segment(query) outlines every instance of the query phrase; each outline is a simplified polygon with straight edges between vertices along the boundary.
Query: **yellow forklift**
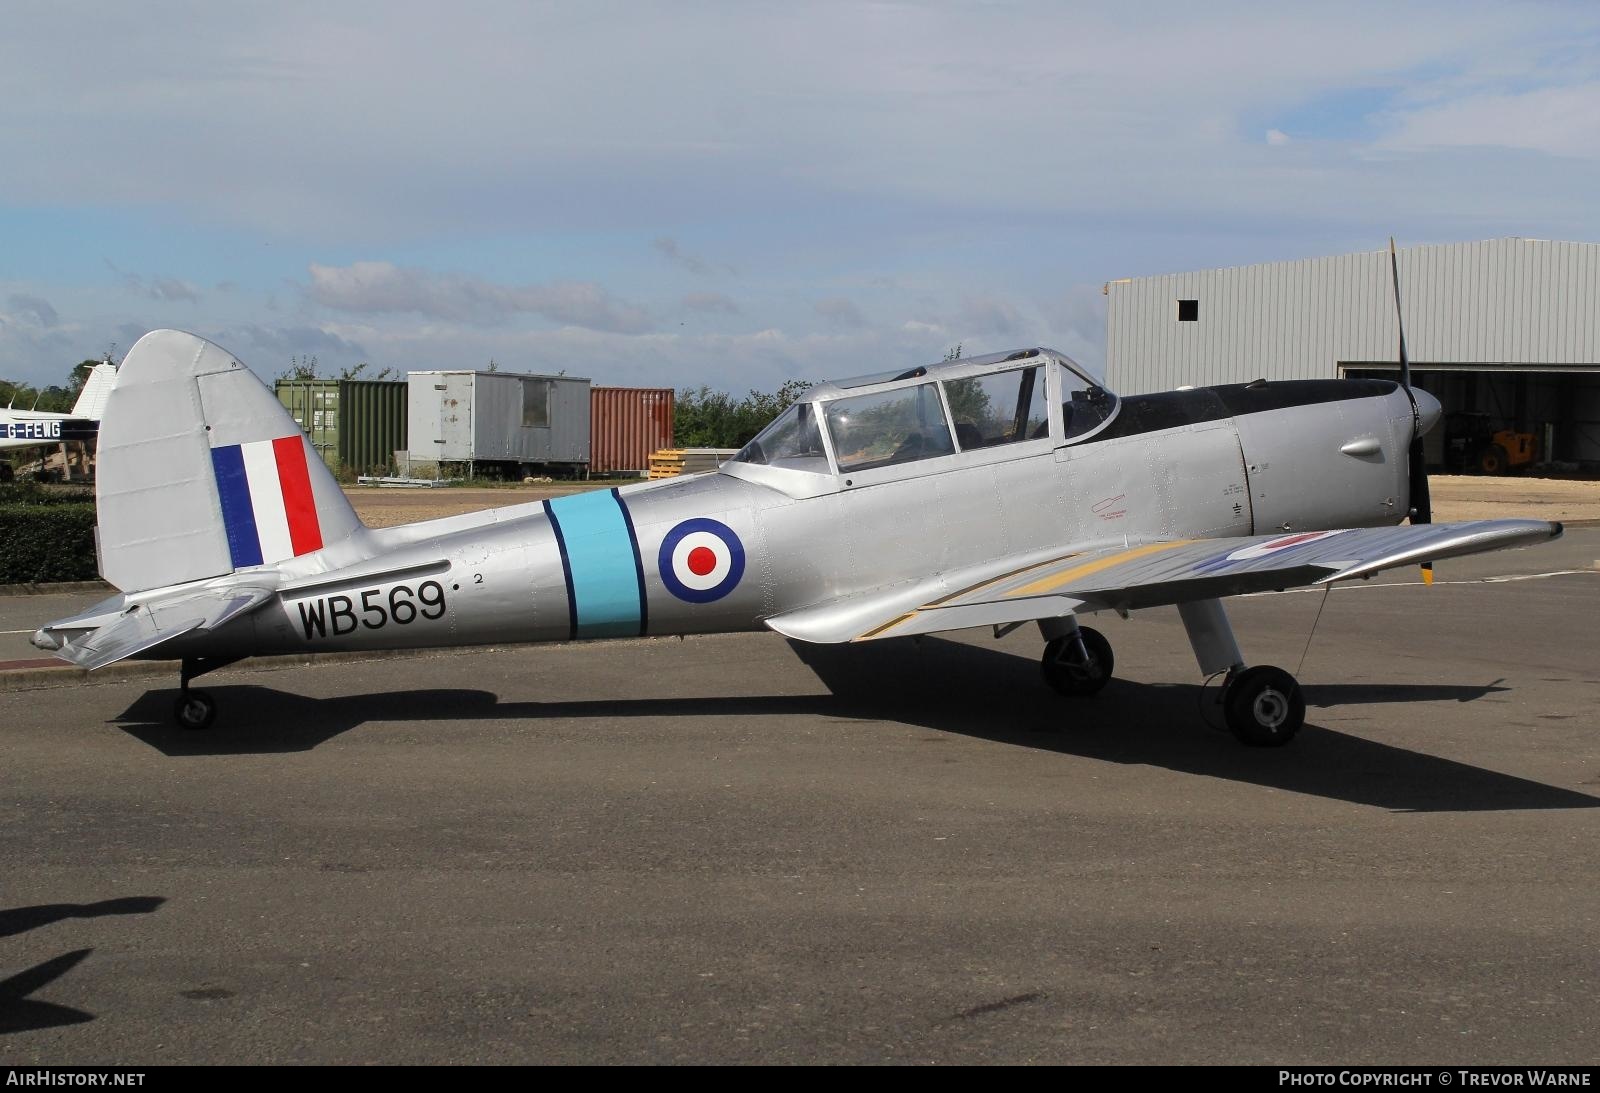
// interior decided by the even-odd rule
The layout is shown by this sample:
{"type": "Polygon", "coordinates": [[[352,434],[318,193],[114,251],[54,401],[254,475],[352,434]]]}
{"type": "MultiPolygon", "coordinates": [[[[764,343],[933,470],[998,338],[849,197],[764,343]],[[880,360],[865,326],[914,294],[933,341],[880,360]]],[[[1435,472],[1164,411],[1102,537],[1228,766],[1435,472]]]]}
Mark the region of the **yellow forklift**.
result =
{"type": "Polygon", "coordinates": [[[1507,429],[1495,430],[1493,419],[1486,413],[1459,411],[1445,415],[1444,457],[1446,468],[1455,473],[1475,473],[1487,475],[1506,475],[1529,469],[1537,460],[1538,450],[1535,434],[1507,429]]]}

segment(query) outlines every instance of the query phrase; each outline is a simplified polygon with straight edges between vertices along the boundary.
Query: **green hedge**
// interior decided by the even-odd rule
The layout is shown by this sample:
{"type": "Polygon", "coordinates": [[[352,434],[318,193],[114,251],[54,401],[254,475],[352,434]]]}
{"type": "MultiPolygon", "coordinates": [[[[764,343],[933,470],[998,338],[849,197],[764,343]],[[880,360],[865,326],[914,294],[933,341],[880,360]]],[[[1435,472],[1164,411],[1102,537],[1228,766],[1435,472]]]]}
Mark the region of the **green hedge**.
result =
{"type": "Polygon", "coordinates": [[[0,486],[0,584],[88,580],[98,577],[94,547],[95,507],[89,490],[43,489],[29,482],[0,486]]]}

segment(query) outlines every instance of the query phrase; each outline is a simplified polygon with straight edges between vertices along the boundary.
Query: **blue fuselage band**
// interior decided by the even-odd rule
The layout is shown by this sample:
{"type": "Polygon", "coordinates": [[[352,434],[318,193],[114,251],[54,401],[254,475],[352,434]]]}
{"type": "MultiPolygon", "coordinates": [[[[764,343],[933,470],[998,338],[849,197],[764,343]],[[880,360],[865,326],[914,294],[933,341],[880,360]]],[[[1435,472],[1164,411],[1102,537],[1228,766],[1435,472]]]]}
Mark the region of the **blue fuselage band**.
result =
{"type": "Polygon", "coordinates": [[[570,588],[573,637],[582,638],[634,636],[644,633],[645,599],[637,542],[625,506],[615,490],[599,490],[546,501],[545,509],[554,526],[570,588]]]}

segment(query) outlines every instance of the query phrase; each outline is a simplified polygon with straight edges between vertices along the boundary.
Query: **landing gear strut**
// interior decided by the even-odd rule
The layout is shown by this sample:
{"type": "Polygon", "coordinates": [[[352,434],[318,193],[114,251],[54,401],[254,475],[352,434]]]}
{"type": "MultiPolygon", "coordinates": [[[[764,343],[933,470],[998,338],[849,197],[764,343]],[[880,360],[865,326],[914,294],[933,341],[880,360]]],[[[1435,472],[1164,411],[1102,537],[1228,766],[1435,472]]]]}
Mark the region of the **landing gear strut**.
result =
{"type": "MultiPolygon", "coordinates": [[[[1219,700],[1227,727],[1242,744],[1257,747],[1281,746],[1291,740],[1304,723],[1305,699],[1296,678],[1280,668],[1266,666],[1246,667],[1220,600],[1211,599],[1181,603],[1178,608],[1201,671],[1207,677],[1227,672],[1219,700]]],[[[1074,616],[1040,621],[1039,626],[1047,642],[1040,667],[1048,684],[1064,696],[1086,696],[1100,691],[1111,678],[1114,659],[1110,642],[1096,630],[1079,626],[1074,616]]]]}
{"type": "Polygon", "coordinates": [[[210,671],[236,661],[237,657],[211,657],[207,658],[186,658],[182,660],[180,671],[180,692],[173,708],[174,722],[182,729],[195,731],[204,730],[210,727],[216,717],[217,705],[214,699],[206,692],[189,688],[191,680],[210,671]]]}
{"type": "Polygon", "coordinates": [[[1240,742],[1249,746],[1280,746],[1288,742],[1303,724],[1305,709],[1303,693],[1296,679],[1284,670],[1269,665],[1246,668],[1221,602],[1213,599],[1182,603],[1178,608],[1200,668],[1207,677],[1226,670],[1227,674],[1220,700],[1227,727],[1240,742]]]}

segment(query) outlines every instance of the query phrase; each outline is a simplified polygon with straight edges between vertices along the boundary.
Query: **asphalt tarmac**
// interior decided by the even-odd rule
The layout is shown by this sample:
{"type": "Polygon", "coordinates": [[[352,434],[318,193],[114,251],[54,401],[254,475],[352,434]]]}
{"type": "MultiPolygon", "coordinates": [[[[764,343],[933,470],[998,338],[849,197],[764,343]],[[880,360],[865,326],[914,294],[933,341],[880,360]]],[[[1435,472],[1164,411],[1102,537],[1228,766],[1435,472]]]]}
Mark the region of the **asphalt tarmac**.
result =
{"type": "MultiPolygon", "coordinates": [[[[1249,659],[1299,670],[1310,704],[1305,730],[1285,749],[1246,750],[1221,731],[1173,610],[1094,622],[1115,644],[1118,680],[1091,700],[1059,699],[1039,681],[1037,633],[959,635],[818,650],[766,634],[474,651],[280,670],[230,668],[201,682],[221,704],[217,727],[196,735],[169,725],[174,679],[127,678],[0,693],[0,1059],[7,1063],[350,1062],[894,1062],[1591,1063],[1600,1055],[1600,529],[1578,529],[1556,545],[1445,564],[1432,590],[1407,571],[1358,587],[1234,600],[1230,610],[1249,659]]],[[[27,628],[96,597],[0,599],[0,629],[27,628]]]]}

